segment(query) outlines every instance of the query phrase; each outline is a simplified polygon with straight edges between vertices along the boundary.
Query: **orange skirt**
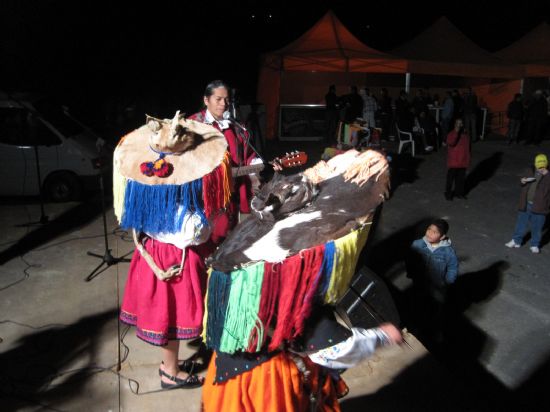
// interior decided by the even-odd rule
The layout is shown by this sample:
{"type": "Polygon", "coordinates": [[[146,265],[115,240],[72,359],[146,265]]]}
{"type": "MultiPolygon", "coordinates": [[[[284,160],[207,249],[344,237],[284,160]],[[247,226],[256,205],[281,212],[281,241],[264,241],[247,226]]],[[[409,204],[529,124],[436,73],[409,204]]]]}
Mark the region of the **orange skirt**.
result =
{"type": "Polygon", "coordinates": [[[309,384],[304,382],[303,376],[292,359],[286,353],[281,353],[251,370],[241,374],[221,384],[214,384],[216,371],[215,359],[217,355],[214,353],[208,368],[206,379],[203,388],[202,404],[204,412],[302,412],[311,411],[310,398],[310,393],[317,394],[321,400],[316,410],[328,412],[340,412],[336,391],[332,378],[328,377],[319,380],[321,368],[314,364],[308,362],[307,367],[310,372],[309,384]]]}

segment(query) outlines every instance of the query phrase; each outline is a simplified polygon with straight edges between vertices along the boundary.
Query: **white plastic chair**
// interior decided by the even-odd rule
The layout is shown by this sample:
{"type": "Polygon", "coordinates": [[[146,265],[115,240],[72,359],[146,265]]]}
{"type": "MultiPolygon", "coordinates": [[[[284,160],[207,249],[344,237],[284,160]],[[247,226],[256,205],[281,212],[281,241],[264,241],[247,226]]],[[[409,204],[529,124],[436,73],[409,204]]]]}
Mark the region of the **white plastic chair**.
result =
{"type": "Polygon", "coordinates": [[[395,126],[397,133],[399,141],[398,154],[401,154],[403,148],[406,144],[410,144],[411,146],[411,150],[413,158],[415,155],[415,144],[412,133],[410,132],[405,132],[400,130],[397,124],[395,124],[395,126]]]}

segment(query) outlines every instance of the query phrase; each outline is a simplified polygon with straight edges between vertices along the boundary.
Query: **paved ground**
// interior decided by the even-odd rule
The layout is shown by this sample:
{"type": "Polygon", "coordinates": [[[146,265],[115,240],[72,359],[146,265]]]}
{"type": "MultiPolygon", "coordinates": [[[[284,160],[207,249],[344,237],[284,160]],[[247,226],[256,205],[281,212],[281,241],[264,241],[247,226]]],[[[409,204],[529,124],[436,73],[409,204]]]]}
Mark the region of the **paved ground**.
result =
{"type": "MultiPolygon", "coordinates": [[[[381,351],[373,359],[345,373],[352,392],[343,402],[343,410],[442,411],[506,410],[519,405],[521,410],[543,410],[539,382],[548,381],[548,356],[550,352],[549,315],[549,246],[543,247],[541,255],[532,256],[527,247],[510,251],[502,246],[509,238],[514,225],[518,175],[539,150],[550,152],[547,144],[540,148],[519,146],[509,147],[498,140],[474,144],[469,197],[467,201],[446,202],[442,195],[445,172],[444,152],[415,157],[393,156],[394,194],[382,209],[377,227],[367,246],[367,264],[390,281],[406,327],[415,332],[407,337],[413,348],[401,347],[381,351]],[[403,256],[409,244],[423,228],[425,218],[444,215],[451,223],[451,236],[461,260],[461,291],[464,298],[456,309],[457,315],[444,345],[434,345],[427,339],[408,296],[409,285],[403,271],[403,256]],[[416,337],[420,337],[436,356],[430,355],[416,337]]],[[[42,227],[21,228],[15,225],[39,220],[39,205],[27,201],[5,200],[0,205],[0,335],[0,411],[146,411],[167,410],[194,411],[199,409],[200,390],[182,390],[158,393],[158,350],[137,340],[131,328],[128,332],[116,319],[128,266],[127,262],[112,266],[89,282],[84,280],[99,263],[98,259],[88,256],[87,250],[103,254],[102,222],[97,199],[86,202],[45,206],[51,223],[42,227]]],[[[132,250],[132,244],[124,233],[117,231],[112,211],[107,211],[109,238],[113,256],[122,256],[132,250]]],[[[188,357],[196,349],[183,344],[181,357],[188,357]]],[[[318,143],[303,146],[313,153],[318,152],[318,143]]]]}

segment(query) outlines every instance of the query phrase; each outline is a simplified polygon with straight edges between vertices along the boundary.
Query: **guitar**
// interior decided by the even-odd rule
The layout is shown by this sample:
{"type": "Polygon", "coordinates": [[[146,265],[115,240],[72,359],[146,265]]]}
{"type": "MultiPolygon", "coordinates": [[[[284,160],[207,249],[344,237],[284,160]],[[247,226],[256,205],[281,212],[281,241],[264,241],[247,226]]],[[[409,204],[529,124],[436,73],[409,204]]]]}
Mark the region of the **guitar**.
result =
{"type": "MultiPolygon", "coordinates": [[[[297,167],[303,165],[307,162],[307,154],[304,152],[293,151],[295,152],[287,153],[284,157],[276,158],[272,161],[278,163],[284,168],[288,168],[297,167]]],[[[265,168],[265,164],[258,164],[254,165],[235,167],[232,168],[232,177],[238,177],[261,171],[265,168]]]]}

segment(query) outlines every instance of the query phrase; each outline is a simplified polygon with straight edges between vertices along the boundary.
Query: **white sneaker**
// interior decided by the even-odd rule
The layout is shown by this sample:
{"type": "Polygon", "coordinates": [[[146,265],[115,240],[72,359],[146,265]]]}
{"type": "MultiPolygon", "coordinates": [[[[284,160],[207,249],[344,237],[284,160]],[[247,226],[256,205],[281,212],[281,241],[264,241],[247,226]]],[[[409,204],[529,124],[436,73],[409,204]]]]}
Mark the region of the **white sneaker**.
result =
{"type": "Polygon", "coordinates": [[[513,240],[512,240],[505,244],[506,247],[511,248],[518,248],[521,246],[518,244],[513,240]]]}
{"type": "Polygon", "coordinates": [[[530,249],[531,252],[535,254],[536,254],[540,253],[540,249],[539,248],[535,246],[531,246],[530,249]]]}
{"type": "Polygon", "coordinates": [[[426,146],[425,151],[430,152],[434,150],[434,147],[432,146],[426,146]]]}

